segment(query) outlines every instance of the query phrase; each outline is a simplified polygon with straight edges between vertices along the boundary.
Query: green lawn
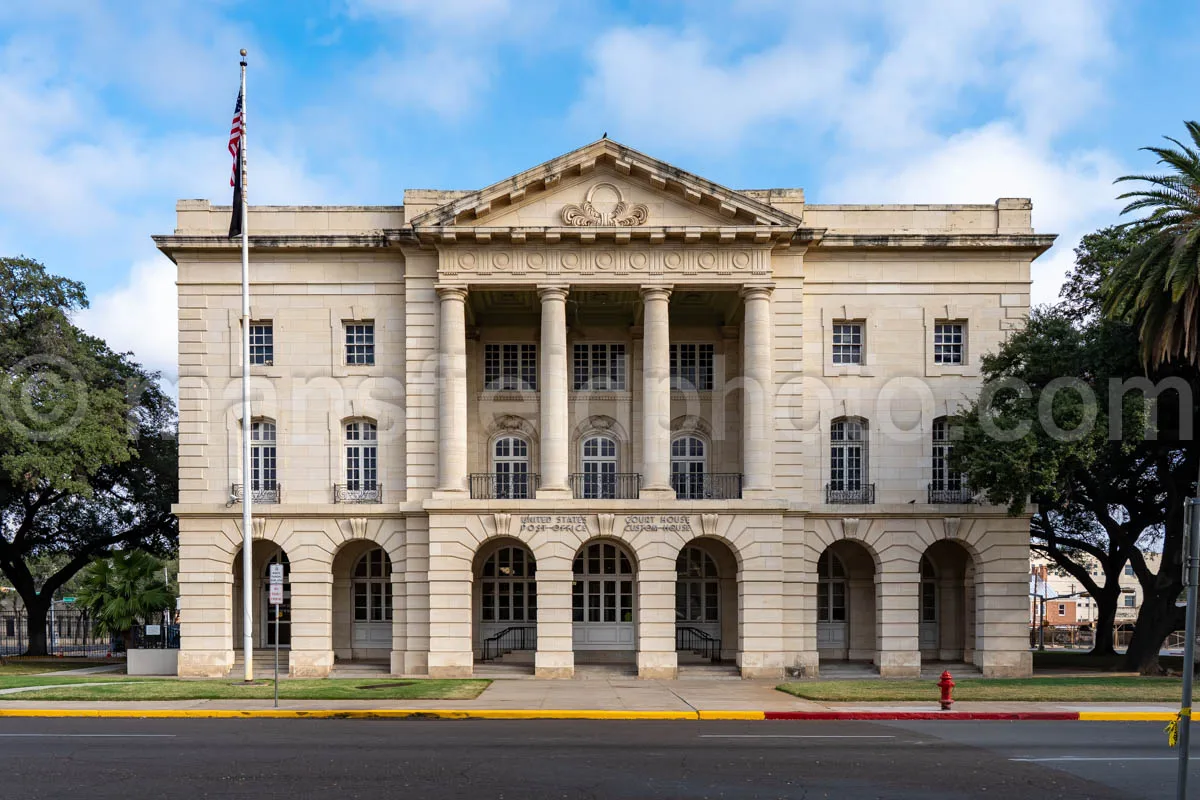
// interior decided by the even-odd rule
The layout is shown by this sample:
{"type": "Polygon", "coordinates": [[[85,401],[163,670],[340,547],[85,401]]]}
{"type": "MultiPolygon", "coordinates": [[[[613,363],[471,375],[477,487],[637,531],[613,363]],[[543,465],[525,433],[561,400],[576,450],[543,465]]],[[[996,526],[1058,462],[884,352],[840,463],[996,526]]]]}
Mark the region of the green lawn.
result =
{"type": "MultiPolygon", "coordinates": [[[[10,658],[0,665],[0,678],[10,676],[31,675],[57,671],[79,669],[96,666],[106,665],[114,663],[110,661],[99,661],[68,659],[40,659],[10,658]]],[[[120,664],[123,662],[114,662],[120,664]]]]}
{"type": "MultiPolygon", "coordinates": [[[[257,681],[248,686],[236,679],[196,680],[154,679],[118,679],[116,683],[109,685],[61,687],[0,696],[0,700],[37,701],[77,701],[100,700],[159,701],[208,699],[271,699],[274,693],[271,680],[257,681]]],[[[488,680],[367,679],[293,679],[280,682],[280,699],[299,700],[467,700],[476,698],[492,682],[488,680]]],[[[65,677],[55,681],[60,684],[73,682],[65,677]]],[[[102,675],[89,682],[106,682],[102,675]]]]}
{"type": "MultiPolygon", "coordinates": [[[[1113,702],[1179,702],[1181,682],[1178,678],[1113,677],[1001,679],[965,679],[955,682],[954,699],[961,701],[1057,702],[1070,703],[1113,702]]],[[[818,681],[814,680],[782,684],[777,689],[804,699],[833,702],[937,701],[940,691],[933,680],[868,680],[818,681]]]]}

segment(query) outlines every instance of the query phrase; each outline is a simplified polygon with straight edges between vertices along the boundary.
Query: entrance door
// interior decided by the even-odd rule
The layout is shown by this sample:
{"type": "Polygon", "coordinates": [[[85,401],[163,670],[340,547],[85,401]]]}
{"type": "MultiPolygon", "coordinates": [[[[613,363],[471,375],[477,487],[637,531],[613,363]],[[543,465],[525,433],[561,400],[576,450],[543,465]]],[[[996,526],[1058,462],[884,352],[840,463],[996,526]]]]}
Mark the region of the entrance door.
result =
{"type": "Polygon", "coordinates": [[[817,646],[819,654],[827,658],[842,660],[847,659],[849,650],[848,631],[848,612],[846,570],[840,558],[828,549],[820,557],[818,564],[817,629],[817,646]]]}
{"type": "Polygon", "coordinates": [[[936,573],[928,556],[922,556],[920,564],[921,574],[921,612],[919,631],[919,648],[925,658],[937,660],[939,654],[940,642],[938,592],[936,573]]]}
{"type": "Polygon", "coordinates": [[[263,619],[263,647],[274,647],[276,640],[276,606],[268,602],[270,564],[283,563],[284,582],[283,587],[283,601],[278,607],[278,630],[279,644],[281,648],[290,647],[291,598],[290,575],[290,565],[286,555],[282,550],[273,555],[264,570],[262,588],[262,600],[264,608],[263,619]]]}
{"type": "Polygon", "coordinates": [[[392,601],[391,566],[389,557],[382,548],[375,548],[362,556],[356,564],[353,575],[352,590],[353,624],[353,648],[357,650],[390,650],[392,639],[392,622],[393,618],[392,601]]]}
{"type": "Polygon", "coordinates": [[[573,644],[575,650],[634,650],[636,640],[634,614],[634,572],[631,559],[619,545],[607,542],[595,542],[585,546],[574,559],[573,594],[573,644]]]}

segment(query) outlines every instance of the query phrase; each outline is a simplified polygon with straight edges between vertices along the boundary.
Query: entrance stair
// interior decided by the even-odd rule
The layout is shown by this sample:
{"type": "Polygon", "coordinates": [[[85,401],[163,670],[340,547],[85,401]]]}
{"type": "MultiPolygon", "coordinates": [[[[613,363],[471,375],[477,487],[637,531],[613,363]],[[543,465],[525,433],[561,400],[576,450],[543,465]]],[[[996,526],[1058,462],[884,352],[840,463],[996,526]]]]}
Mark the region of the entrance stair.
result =
{"type": "MultiPolygon", "coordinates": [[[[255,679],[269,678],[273,677],[275,650],[271,649],[254,649],[252,664],[255,679]]],[[[241,650],[236,650],[233,665],[226,677],[241,679],[244,674],[244,658],[241,650]]],[[[281,648],[279,652],[279,673],[281,678],[288,677],[289,657],[289,650],[281,648]]]]}

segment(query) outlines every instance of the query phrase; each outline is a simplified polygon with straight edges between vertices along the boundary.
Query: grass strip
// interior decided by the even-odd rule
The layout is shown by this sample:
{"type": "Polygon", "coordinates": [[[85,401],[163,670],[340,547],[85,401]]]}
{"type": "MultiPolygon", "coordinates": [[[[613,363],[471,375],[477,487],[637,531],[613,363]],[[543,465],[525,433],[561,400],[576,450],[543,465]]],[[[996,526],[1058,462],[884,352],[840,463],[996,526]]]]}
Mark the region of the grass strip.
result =
{"type": "MultiPolygon", "coordinates": [[[[235,679],[197,680],[146,679],[122,681],[101,686],[50,686],[46,689],[0,696],[0,701],[159,701],[221,699],[247,700],[273,698],[273,686],[271,680],[260,680],[248,685],[235,679]]],[[[427,679],[292,679],[280,682],[279,696],[283,700],[467,700],[477,698],[492,681],[481,679],[447,680],[427,679]]],[[[97,676],[98,681],[106,680],[101,676],[97,676]]]]}
{"type": "MultiPolygon", "coordinates": [[[[1102,677],[1003,679],[957,679],[954,695],[956,701],[1050,702],[1059,703],[1123,702],[1170,702],[1180,700],[1181,682],[1179,678],[1135,677],[1102,677]]],[[[934,680],[880,680],[804,681],[787,683],[777,686],[779,690],[803,699],[831,702],[937,701],[940,692],[934,680]]]]}

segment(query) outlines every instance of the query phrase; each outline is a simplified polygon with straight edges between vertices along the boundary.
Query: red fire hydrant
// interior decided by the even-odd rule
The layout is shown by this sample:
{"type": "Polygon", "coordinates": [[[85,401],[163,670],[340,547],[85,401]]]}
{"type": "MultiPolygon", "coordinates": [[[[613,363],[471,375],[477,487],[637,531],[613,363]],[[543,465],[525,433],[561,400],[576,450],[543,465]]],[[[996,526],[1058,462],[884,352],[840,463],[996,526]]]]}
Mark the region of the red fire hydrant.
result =
{"type": "Polygon", "coordinates": [[[940,704],[941,710],[950,710],[954,701],[952,694],[955,684],[949,671],[944,671],[941,676],[937,684],[940,688],[941,692],[940,697],[940,704]]]}

